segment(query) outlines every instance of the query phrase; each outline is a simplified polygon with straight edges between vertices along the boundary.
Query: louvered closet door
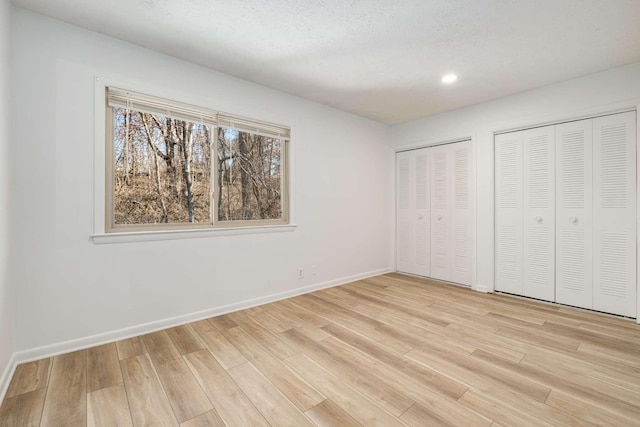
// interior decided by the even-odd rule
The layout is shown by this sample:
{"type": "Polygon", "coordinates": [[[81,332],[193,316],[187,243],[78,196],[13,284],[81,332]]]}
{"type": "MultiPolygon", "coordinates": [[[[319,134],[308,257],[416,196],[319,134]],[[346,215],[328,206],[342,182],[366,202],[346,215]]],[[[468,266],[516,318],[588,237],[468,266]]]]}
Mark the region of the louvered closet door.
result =
{"type": "Polygon", "coordinates": [[[428,169],[429,161],[427,149],[420,149],[396,154],[397,187],[397,270],[415,275],[429,276],[430,271],[429,238],[429,178],[428,169]]]}
{"type": "Polygon", "coordinates": [[[452,184],[452,154],[451,145],[443,145],[430,148],[431,167],[431,277],[442,280],[452,281],[453,254],[453,247],[451,227],[452,219],[451,204],[452,184]]]}
{"type": "Polygon", "coordinates": [[[409,152],[396,153],[396,177],[397,189],[396,224],[397,248],[396,252],[397,258],[397,270],[410,273],[413,271],[413,254],[415,250],[413,244],[413,207],[411,206],[413,187],[411,180],[412,170],[412,154],[409,152]]]}
{"type": "Polygon", "coordinates": [[[522,295],[553,302],[555,298],[555,164],[555,126],[548,126],[525,131],[523,135],[523,254],[523,288],[522,295]]]}
{"type": "Polygon", "coordinates": [[[472,238],[473,234],[471,210],[472,203],[471,198],[471,184],[470,180],[471,164],[471,144],[469,140],[452,144],[449,147],[452,158],[452,172],[453,196],[451,202],[452,221],[451,230],[453,237],[452,241],[453,247],[453,261],[451,277],[451,281],[469,286],[471,282],[472,266],[472,238]]]}
{"type": "Polygon", "coordinates": [[[427,149],[414,150],[415,156],[414,181],[415,185],[414,204],[415,202],[414,219],[414,257],[414,274],[424,276],[430,276],[430,189],[429,162],[429,155],[427,149]]]}
{"type": "Polygon", "coordinates": [[[523,291],[523,185],[523,132],[514,132],[495,136],[495,166],[496,200],[496,276],[495,287],[497,291],[521,295],[523,291]]]}
{"type": "Polygon", "coordinates": [[[592,249],[593,211],[593,155],[592,120],[585,120],[556,125],[556,295],[556,302],[592,309],[593,303],[592,249]]]}
{"type": "Polygon", "coordinates": [[[636,316],[636,152],[635,136],[636,132],[635,112],[631,112],[597,118],[593,120],[594,158],[593,179],[594,183],[593,278],[593,309],[626,316],[636,316]]]}

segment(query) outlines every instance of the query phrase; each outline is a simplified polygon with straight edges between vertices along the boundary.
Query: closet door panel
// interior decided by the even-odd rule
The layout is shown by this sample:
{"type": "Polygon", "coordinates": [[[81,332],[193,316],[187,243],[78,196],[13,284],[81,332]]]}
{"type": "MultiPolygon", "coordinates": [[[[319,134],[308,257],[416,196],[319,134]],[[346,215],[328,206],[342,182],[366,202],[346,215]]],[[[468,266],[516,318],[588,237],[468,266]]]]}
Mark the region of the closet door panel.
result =
{"type": "Polygon", "coordinates": [[[496,279],[495,288],[499,291],[521,295],[523,291],[523,199],[522,195],[523,181],[522,171],[523,161],[523,132],[514,132],[506,134],[496,135],[495,140],[496,219],[496,279]]]}
{"type": "Polygon", "coordinates": [[[396,263],[398,271],[425,276],[429,276],[430,272],[429,209],[429,157],[426,149],[421,149],[397,153],[396,157],[397,185],[397,199],[396,204],[397,220],[397,258],[396,263]]]}
{"type": "Polygon", "coordinates": [[[451,200],[452,224],[451,228],[453,249],[453,260],[451,281],[469,286],[471,285],[472,266],[473,232],[471,189],[470,175],[471,171],[471,144],[469,140],[452,144],[449,148],[452,159],[452,172],[453,196],[451,200]]]}
{"type": "Polygon", "coordinates": [[[450,281],[453,261],[453,249],[451,229],[451,189],[452,183],[451,150],[448,145],[433,147],[430,152],[431,162],[431,181],[432,185],[431,192],[431,277],[442,280],[450,281]]]}
{"type": "Polygon", "coordinates": [[[549,126],[525,131],[523,135],[523,201],[524,205],[523,228],[523,291],[522,295],[548,301],[554,301],[555,297],[555,126],[549,126]]]}
{"type": "Polygon", "coordinates": [[[414,274],[425,276],[430,275],[430,213],[429,209],[430,203],[429,155],[427,149],[415,150],[414,175],[414,184],[415,188],[414,197],[414,204],[415,208],[414,213],[414,274]]]}
{"type": "Polygon", "coordinates": [[[593,227],[593,156],[592,119],[556,125],[556,302],[592,309],[593,299],[592,251],[593,245],[592,231],[593,227]]]}
{"type": "Polygon", "coordinates": [[[414,228],[412,198],[414,191],[412,181],[412,158],[413,156],[411,152],[402,152],[396,154],[396,177],[397,189],[396,212],[396,228],[397,244],[396,257],[397,255],[396,266],[397,270],[402,272],[413,273],[414,266],[413,255],[415,251],[414,242],[414,228]]]}
{"type": "Polygon", "coordinates": [[[594,155],[594,212],[593,279],[594,292],[593,309],[626,316],[636,316],[636,152],[635,135],[636,131],[635,112],[631,112],[597,118],[593,120],[594,155]]]}

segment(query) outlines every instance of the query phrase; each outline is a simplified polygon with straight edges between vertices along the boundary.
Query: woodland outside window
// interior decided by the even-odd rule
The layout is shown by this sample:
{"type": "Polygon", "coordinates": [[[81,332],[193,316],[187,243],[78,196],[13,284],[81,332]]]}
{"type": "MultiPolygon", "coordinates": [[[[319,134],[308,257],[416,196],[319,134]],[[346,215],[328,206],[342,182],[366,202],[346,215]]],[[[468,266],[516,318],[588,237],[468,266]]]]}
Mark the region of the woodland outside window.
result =
{"type": "Polygon", "coordinates": [[[114,232],[270,225],[288,224],[288,166],[287,151],[291,130],[286,127],[168,101],[115,88],[109,87],[106,94],[106,138],[107,142],[106,169],[106,232],[114,232]]]}

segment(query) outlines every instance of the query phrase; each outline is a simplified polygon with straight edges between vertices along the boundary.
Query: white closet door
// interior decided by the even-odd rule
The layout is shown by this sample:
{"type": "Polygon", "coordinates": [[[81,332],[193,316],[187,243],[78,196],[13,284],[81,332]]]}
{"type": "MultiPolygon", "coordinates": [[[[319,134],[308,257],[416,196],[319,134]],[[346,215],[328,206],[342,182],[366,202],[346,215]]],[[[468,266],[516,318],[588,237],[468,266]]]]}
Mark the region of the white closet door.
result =
{"type": "Polygon", "coordinates": [[[636,131],[635,112],[630,112],[597,118],[593,120],[593,136],[594,158],[593,179],[594,183],[593,278],[593,309],[601,311],[628,316],[636,317],[636,152],[635,135],[636,131]]]}
{"type": "Polygon", "coordinates": [[[415,251],[414,244],[414,227],[413,216],[412,195],[414,191],[411,177],[412,175],[412,160],[413,154],[409,152],[396,153],[396,181],[397,185],[396,224],[397,247],[396,254],[397,258],[396,265],[397,270],[402,272],[413,273],[414,264],[413,259],[413,255],[415,251]]]}
{"type": "Polygon", "coordinates": [[[453,256],[453,249],[451,227],[452,218],[451,211],[452,177],[452,158],[450,144],[430,148],[431,166],[431,181],[432,185],[431,198],[431,277],[442,280],[450,281],[452,276],[453,256]]]}
{"type": "Polygon", "coordinates": [[[452,159],[452,172],[453,196],[451,200],[452,223],[451,227],[453,250],[452,248],[453,260],[452,271],[450,281],[470,286],[471,282],[472,269],[473,231],[471,189],[470,175],[471,171],[471,145],[470,140],[451,144],[449,148],[452,159]]]}
{"type": "Polygon", "coordinates": [[[429,235],[429,176],[428,171],[429,161],[427,149],[419,149],[396,154],[397,186],[397,270],[415,275],[429,276],[430,272],[429,235]]]}
{"type": "Polygon", "coordinates": [[[430,196],[429,155],[427,149],[414,150],[415,155],[414,180],[415,185],[414,204],[415,208],[414,213],[414,274],[424,276],[430,276],[430,270],[430,196]]]}
{"type": "Polygon", "coordinates": [[[496,277],[495,288],[499,291],[521,295],[523,291],[523,202],[522,192],[523,184],[523,132],[514,132],[506,134],[496,135],[495,140],[496,219],[496,277]]]}
{"type": "Polygon", "coordinates": [[[592,120],[584,120],[562,124],[556,127],[556,253],[556,302],[592,309],[593,303],[592,248],[593,210],[593,155],[592,120]]]}
{"type": "Polygon", "coordinates": [[[523,200],[524,205],[523,228],[523,291],[521,295],[553,302],[555,298],[555,169],[555,126],[548,126],[525,131],[523,135],[523,200]]]}

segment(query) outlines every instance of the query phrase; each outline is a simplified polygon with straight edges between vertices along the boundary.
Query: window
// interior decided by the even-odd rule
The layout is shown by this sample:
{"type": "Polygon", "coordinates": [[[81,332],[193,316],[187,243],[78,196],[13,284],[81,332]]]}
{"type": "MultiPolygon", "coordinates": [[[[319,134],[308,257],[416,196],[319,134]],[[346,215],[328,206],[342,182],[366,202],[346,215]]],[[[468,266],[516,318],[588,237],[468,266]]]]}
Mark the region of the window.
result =
{"type": "Polygon", "coordinates": [[[106,232],[113,232],[245,226],[288,224],[287,171],[287,152],[290,130],[286,127],[176,103],[111,87],[107,87],[106,96],[106,221],[106,232]]]}

